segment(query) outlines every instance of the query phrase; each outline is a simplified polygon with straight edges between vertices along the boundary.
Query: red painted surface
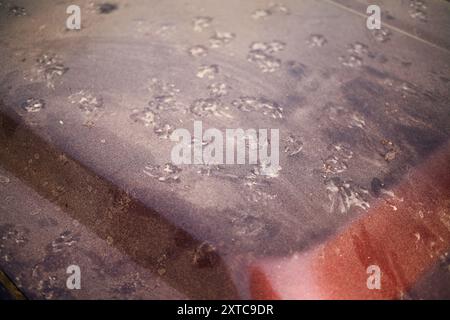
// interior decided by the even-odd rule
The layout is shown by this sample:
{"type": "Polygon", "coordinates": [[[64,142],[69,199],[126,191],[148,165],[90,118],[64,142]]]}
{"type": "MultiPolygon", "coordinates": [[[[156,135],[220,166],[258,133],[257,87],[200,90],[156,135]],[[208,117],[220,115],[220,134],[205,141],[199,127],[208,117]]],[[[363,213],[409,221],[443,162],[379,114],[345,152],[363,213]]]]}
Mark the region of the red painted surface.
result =
{"type": "Polygon", "coordinates": [[[450,249],[450,144],[448,146],[428,159],[421,165],[411,171],[402,183],[393,190],[398,201],[380,200],[361,218],[348,226],[336,237],[308,252],[300,253],[288,258],[259,261],[250,268],[252,297],[256,299],[397,299],[420,278],[423,273],[430,269],[441,255],[450,249]],[[378,265],[381,270],[381,290],[369,290],[367,286],[368,274],[366,270],[369,265],[378,265]],[[391,206],[395,202],[396,210],[391,206]]]}

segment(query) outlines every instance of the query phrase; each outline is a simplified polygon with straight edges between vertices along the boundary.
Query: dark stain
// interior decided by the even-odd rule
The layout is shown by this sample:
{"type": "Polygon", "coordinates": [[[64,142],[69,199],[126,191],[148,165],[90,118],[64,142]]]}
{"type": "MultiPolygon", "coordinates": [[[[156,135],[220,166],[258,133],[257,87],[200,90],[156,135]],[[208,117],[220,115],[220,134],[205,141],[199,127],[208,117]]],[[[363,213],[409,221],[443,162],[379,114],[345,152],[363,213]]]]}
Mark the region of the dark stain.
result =
{"type": "Polygon", "coordinates": [[[118,9],[118,5],[117,4],[109,3],[103,3],[98,6],[98,10],[100,14],[108,14],[118,9]]]}
{"type": "MultiPolygon", "coordinates": [[[[19,123],[11,118],[3,116],[2,112],[1,114],[0,112],[0,133],[4,138],[8,138],[8,139],[13,137],[16,131],[19,126],[19,123]]],[[[0,102],[0,107],[4,106],[2,101],[0,101],[0,102]]]]}
{"type": "Polygon", "coordinates": [[[384,187],[384,185],[381,180],[377,178],[373,178],[371,182],[371,189],[372,193],[375,197],[379,197],[381,195],[381,191],[384,187]]]}
{"type": "Polygon", "coordinates": [[[193,258],[193,264],[200,268],[204,268],[208,267],[210,268],[214,267],[219,263],[220,259],[220,257],[213,246],[205,242],[206,243],[203,243],[195,250],[193,258]]]}
{"type": "Polygon", "coordinates": [[[291,60],[291,61],[286,62],[287,69],[290,76],[297,79],[297,80],[301,80],[307,76],[307,70],[308,72],[307,66],[299,62],[291,60]]]}
{"type": "Polygon", "coordinates": [[[432,152],[442,145],[448,140],[448,136],[447,136],[436,131],[429,130],[417,127],[406,126],[399,124],[396,127],[396,132],[402,136],[404,140],[411,145],[420,156],[428,156],[432,152]]]}
{"type": "Polygon", "coordinates": [[[374,68],[370,66],[364,66],[364,70],[368,75],[373,76],[379,79],[386,79],[388,76],[386,72],[381,71],[378,69],[374,68]]]}
{"type": "Polygon", "coordinates": [[[380,108],[379,98],[386,96],[386,90],[379,84],[363,78],[358,78],[348,82],[343,85],[341,89],[345,97],[355,109],[359,111],[365,115],[374,118],[379,118],[381,113],[380,108]]]}

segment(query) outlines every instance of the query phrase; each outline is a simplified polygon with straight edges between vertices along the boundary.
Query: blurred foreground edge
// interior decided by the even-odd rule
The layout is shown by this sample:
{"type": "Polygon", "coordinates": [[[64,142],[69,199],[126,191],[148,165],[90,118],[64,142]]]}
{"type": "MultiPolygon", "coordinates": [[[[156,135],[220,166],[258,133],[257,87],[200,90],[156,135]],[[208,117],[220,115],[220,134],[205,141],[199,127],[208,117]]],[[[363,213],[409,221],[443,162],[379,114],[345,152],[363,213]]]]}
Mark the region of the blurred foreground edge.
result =
{"type": "Polygon", "coordinates": [[[333,238],[309,251],[296,254],[288,258],[276,259],[266,259],[258,261],[250,267],[250,288],[253,299],[401,299],[406,295],[408,290],[419,280],[421,276],[438,262],[439,258],[446,255],[450,246],[450,216],[448,212],[450,205],[450,143],[431,156],[422,164],[413,169],[393,191],[396,198],[395,206],[387,200],[380,199],[363,217],[349,224],[333,238]],[[369,289],[368,280],[372,273],[367,270],[371,266],[379,267],[381,274],[381,289],[369,289]]]}

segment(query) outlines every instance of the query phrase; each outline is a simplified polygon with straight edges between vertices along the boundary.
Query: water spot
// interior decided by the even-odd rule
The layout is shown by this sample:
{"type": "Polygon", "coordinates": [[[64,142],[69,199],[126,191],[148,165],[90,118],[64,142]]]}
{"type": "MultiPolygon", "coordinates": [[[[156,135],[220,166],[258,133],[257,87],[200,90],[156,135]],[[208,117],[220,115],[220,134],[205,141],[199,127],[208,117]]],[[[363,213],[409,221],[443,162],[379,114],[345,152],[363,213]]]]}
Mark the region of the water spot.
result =
{"type": "Polygon", "coordinates": [[[308,46],[312,48],[313,47],[322,47],[327,44],[328,41],[327,40],[323,35],[317,34],[314,34],[310,35],[307,41],[308,46]]]}
{"type": "Polygon", "coordinates": [[[203,65],[199,67],[196,75],[199,79],[200,78],[214,79],[217,74],[219,73],[219,66],[217,65],[203,65]]]}
{"type": "Polygon", "coordinates": [[[344,181],[337,177],[335,177],[325,181],[326,188],[328,195],[329,201],[331,202],[330,207],[330,212],[339,211],[341,214],[346,213],[353,207],[362,208],[360,209],[366,210],[371,207],[366,198],[369,192],[350,181],[344,181]]]}
{"type": "Polygon", "coordinates": [[[20,106],[29,113],[35,113],[41,111],[45,106],[45,102],[43,99],[29,98],[20,106]]]}
{"type": "Polygon", "coordinates": [[[180,182],[180,174],[182,169],[170,163],[166,163],[166,164],[162,166],[149,164],[145,167],[143,171],[146,175],[155,179],[161,182],[172,183],[176,183],[180,182]]]}
{"type": "Polygon", "coordinates": [[[206,16],[200,16],[194,18],[192,23],[193,25],[194,30],[198,32],[202,32],[204,29],[209,28],[213,20],[213,18],[206,16]]]}
{"type": "Polygon", "coordinates": [[[26,16],[27,14],[26,8],[14,5],[9,8],[9,13],[10,15],[19,16],[26,16]]]}
{"type": "Polygon", "coordinates": [[[281,67],[281,60],[273,56],[273,52],[274,53],[284,50],[285,46],[286,46],[284,42],[278,41],[274,41],[270,42],[253,42],[250,46],[250,50],[247,59],[250,63],[255,63],[260,69],[263,73],[270,72],[268,73],[274,72],[281,67]]]}
{"type": "Polygon", "coordinates": [[[290,157],[292,157],[298,155],[303,149],[304,144],[303,143],[299,138],[293,135],[289,135],[285,140],[284,152],[290,157]]]}
{"type": "Polygon", "coordinates": [[[101,14],[108,14],[118,9],[118,5],[117,4],[109,3],[103,3],[98,5],[98,12],[101,14]]]}
{"type": "Polygon", "coordinates": [[[418,0],[410,0],[409,10],[409,14],[411,18],[419,20],[425,22],[427,21],[427,7],[424,1],[418,0]]]}
{"type": "Polygon", "coordinates": [[[200,45],[196,45],[188,49],[188,52],[191,56],[196,57],[203,57],[207,55],[208,53],[208,49],[204,46],[200,45]]]}
{"type": "Polygon", "coordinates": [[[231,42],[231,41],[235,39],[236,35],[236,34],[229,32],[216,32],[214,36],[213,36],[209,39],[210,47],[213,48],[218,48],[223,46],[231,42]]]}
{"type": "Polygon", "coordinates": [[[281,119],[283,116],[283,109],[276,102],[263,98],[250,97],[246,96],[233,101],[232,105],[241,111],[248,112],[258,112],[264,115],[268,115],[275,119],[281,119]]]}
{"type": "Polygon", "coordinates": [[[193,102],[189,110],[194,114],[200,117],[203,117],[211,115],[219,117],[223,117],[232,118],[232,116],[227,112],[228,108],[223,105],[218,99],[214,98],[209,98],[205,99],[198,99],[193,102]]]}
{"type": "Polygon", "coordinates": [[[379,29],[374,29],[372,32],[373,37],[378,41],[383,43],[384,42],[391,40],[391,38],[392,34],[390,30],[386,28],[383,28],[379,29]]]}
{"type": "Polygon", "coordinates": [[[219,97],[221,97],[227,95],[230,88],[229,87],[226,83],[214,83],[210,85],[209,84],[208,89],[210,93],[210,96],[218,98],[219,97]]]}

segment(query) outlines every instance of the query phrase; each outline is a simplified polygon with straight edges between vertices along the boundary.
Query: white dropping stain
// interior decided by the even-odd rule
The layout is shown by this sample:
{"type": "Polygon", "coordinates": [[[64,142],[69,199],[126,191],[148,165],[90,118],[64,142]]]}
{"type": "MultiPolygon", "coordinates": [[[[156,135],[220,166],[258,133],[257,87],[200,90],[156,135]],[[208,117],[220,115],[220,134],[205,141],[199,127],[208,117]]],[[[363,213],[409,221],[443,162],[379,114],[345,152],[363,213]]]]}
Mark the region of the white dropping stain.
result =
{"type": "Polygon", "coordinates": [[[221,117],[232,118],[232,115],[228,111],[228,107],[225,107],[218,99],[214,98],[208,98],[206,99],[198,99],[193,102],[190,108],[190,111],[197,116],[202,117],[212,115],[217,117],[221,117]]]}
{"type": "Polygon", "coordinates": [[[279,166],[275,166],[270,163],[271,162],[263,161],[259,161],[259,165],[254,168],[253,173],[258,176],[263,176],[267,178],[275,178],[279,177],[279,174],[282,169],[282,167],[278,165],[279,166]]]}
{"type": "Polygon", "coordinates": [[[59,252],[63,251],[66,247],[71,247],[79,241],[79,236],[77,235],[73,235],[70,231],[66,231],[62,233],[61,233],[59,237],[52,241],[51,246],[52,252],[56,253],[59,252]]]}
{"type": "Polygon", "coordinates": [[[230,88],[229,87],[226,83],[214,83],[210,85],[209,84],[208,89],[210,93],[210,96],[215,97],[221,97],[227,95],[230,88]]]}
{"type": "Polygon", "coordinates": [[[148,86],[148,90],[155,96],[160,96],[165,95],[174,96],[180,92],[180,91],[176,86],[175,84],[162,80],[156,78],[152,78],[149,83],[148,86]]]}
{"type": "Polygon", "coordinates": [[[213,18],[206,16],[198,16],[200,17],[195,17],[192,22],[194,30],[197,32],[201,32],[205,29],[210,27],[213,20],[213,18]]]}
{"type": "Polygon", "coordinates": [[[250,46],[250,51],[260,51],[269,54],[275,53],[281,51],[285,49],[286,45],[285,43],[281,41],[275,40],[276,41],[266,42],[253,42],[250,46]]]}
{"type": "Polygon", "coordinates": [[[392,162],[396,158],[398,153],[400,152],[398,148],[392,141],[385,139],[384,138],[381,142],[382,145],[384,149],[383,154],[382,154],[386,162],[392,162]]]}
{"type": "Polygon", "coordinates": [[[186,107],[177,101],[177,96],[180,91],[175,85],[175,84],[154,78],[152,78],[148,87],[149,91],[153,94],[153,98],[149,102],[148,104],[151,110],[156,113],[163,111],[177,111],[182,110],[186,107]]]}
{"type": "MultiPolygon", "coordinates": [[[[8,11],[9,14],[15,16],[26,16],[27,14],[26,8],[22,7],[15,5],[14,5],[10,7],[8,11]]],[[[1,4],[0,2],[0,6],[1,8],[1,4]]]]}
{"type": "Polygon", "coordinates": [[[166,163],[166,164],[162,166],[149,164],[143,170],[144,174],[161,182],[170,183],[176,183],[180,182],[180,174],[182,169],[170,163],[166,163]]]}
{"type": "Polygon", "coordinates": [[[423,22],[427,22],[427,7],[424,1],[418,0],[410,0],[409,10],[409,14],[411,18],[419,20],[423,22]]]}
{"type": "Polygon", "coordinates": [[[372,32],[373,37],[378,41],[382,43],[389,41],[391,38],[392,34],[390,30],[385,28],[380,28],[382,29],[374,29],[372,32]]]}
{"type": "Polygon", "coordinates": [[[271,15],[270,11],[269,10],[261,9],[256,9],[251,15],[252,18],[256,20],[262,19],[267,17],[271,15]]]}
{"type": "Polygon", "coordinates": [[[156,121],[156,117],[157,117],[155,113],[147,107],[142,110],[134,109],[130,117],[132,121],[142,124],[147,127],[152,126],[154,125],[156,121]]]}
{"type": "Polygon", "coordinates": [[[42,110],[45,106],[45,101],[42,99],[29,98],[22,104],[22,108],[28,112],[31,113],[36,113],[42,110]]]}
{"type": "Polygon", "coordinates": [[[232,102],[232,105],[241,111],[248,112],[255,112],[270,116],[275,119],[279,119],[283,118],[283,108],[279,106],[276,102],[264,98],[248,97],[240,97],[239,99],[232,102]]]}
{"type": "Polygon", "coordinates": [[[88,90],[82,90],[69,96],[68,99],[70,103],[75,104],[87,115],[95,113],[103,107],[103,100],[101,96],[98,96],[88,90]]]}
{"type": "Polygon", "coordinates": [[[339,57],[341,64],[347,67],[354,68],[361,67],[363,64],[363,60],[361,57],[354,55],[350,55],[348,56],[343,56],[339,57]]]}
{"type": "Polygon", "coordinates": [[[0,183],[3,184],[8,184],[10,181],[10,179],[6,176],[0,174],[0,183]]]}
{"type": "Polygon", "coordinates": [[[351,148],[342,144],[337,144],[332,147],[332,154],[327,158],[323,162],[323,170],[325,174],[336,174],[344,172],[348,169],[348,162],[353,156],[353,152],[349,149],[351,148]]]}
{"type": "Polygon", "coordinates": [[[217,74],[219,73],[219,69],[218,65],[203,65],[199,67],[196,75],[199,79],[200,78],[214,79],[217,74]]]}
{"type": "Polygon", "coordinates": [[[326,181],[326,189],[328,193],[328,197],[331,203],[330,208],[330,212],[339,211],[341,214],[346,213],[353,207],[362,208],[360,209],[366,210],[371,207],[366,198],[369,192],[364,189],[357,186],[350,181],[343,181],[339,178],[333,178],[326,181]]]}
{"type": "Polygon", "coordinates": [[[311,35],[310,35],[307,41],[308,46],[311,47],[322,47],[327,44],[328,41],[327,40],[323,35],[317,34],[313,34],[311,35]]]}
{"type": "Polygon", "coordinates": [[[256,20],[264,19],[275,14],[282,14],[286,15],[290,13],[289,9],[284,5],[282,4],[271,4],[270,6],[265,9],[258,9],[254,11],[251,15],[252,18],[256,20]]]}
{"type": "Polygon", "coordinates": [[[171,23],[166,23],[161,25],[160,25],[156,31],[155,32],[156,34],[161,36],[164,37],[168,36],[173,33],[176,29],[176,25],[175,25],[171,23]]]}
{"type": "Polygon", "coordinates": [[[207,55],[208,53],[208,49],[204,46],[200,45],[196,45],[188,49],[188,52],[191,56],[196,57],[203,57],[207,55]]]}
{"type": "Polygon", "coordinates": [[[281,60],[272,55],[275,53],[284,50],[286,45],[285,43],[281,41],[276,40],[269,42],[253,42],[250,46],[250,50],[247,59],[250,62],[255,64],[259,67],[262,72],[267,73],[271,73],[277,71],[281,66],[281,60]]]}
{"type": "Polygon", "coordinates": [[[211,49],[212,48],[219,48],[229,43],[236,38],[236,34],[229,32],[216,32],[214,36],[212,36],[209,40],[211,49]]]}
{"type": "Polygon", "coordinates": [[[153,130],[154,132],[159,138],[164,139],[169,139],[171,135],[175,129],[173,126],[167,123],[163,123],[163,124],[156,123],[153,130]]]}
{"type": "Polygon", "coordinates": [[[359,42],[355,42],[357,43],[350,44],[348,47],[347,52],[350,54],[343,56],[339,57],[341,64],[347,67],[353,68],[357,68],[362,66],[363,64],[363,56],[368,54],[368,48],[366,45],[359,42]]]}
{"type": "Polygon", "coordinates": [[[285,144],[284,151],[290,157],[292,157],[298,155],[303,149],[304,144],[303,143],[299,138],[293,135],[289,135],[285,140],[285,144]]]}
{"type": "Polygon", "coordinates": [[[43,78],[47,83],[47,87],[54,89],[56,78],[60,77],[66,73],[70,68],[65,67],[61,60],[58,56],[51,54],[44,54],[36,60],[37,64],[36,68],[39,78],[43,78]]]}
{"type": "Polygon", "coordinates": [[[349,127],[358,127],[362,129],[364,128],[366,124],[364,119],[361,115],[354,113],[350,116],[349,127]]]}
{"type": "Polygon", "coordinates": [[[349,45],[348,49],[347,51],[352,54],[360,56],[366,55],[368,52],[368,46],[359,42],[355,42],[355,43],[349,45]]]}

